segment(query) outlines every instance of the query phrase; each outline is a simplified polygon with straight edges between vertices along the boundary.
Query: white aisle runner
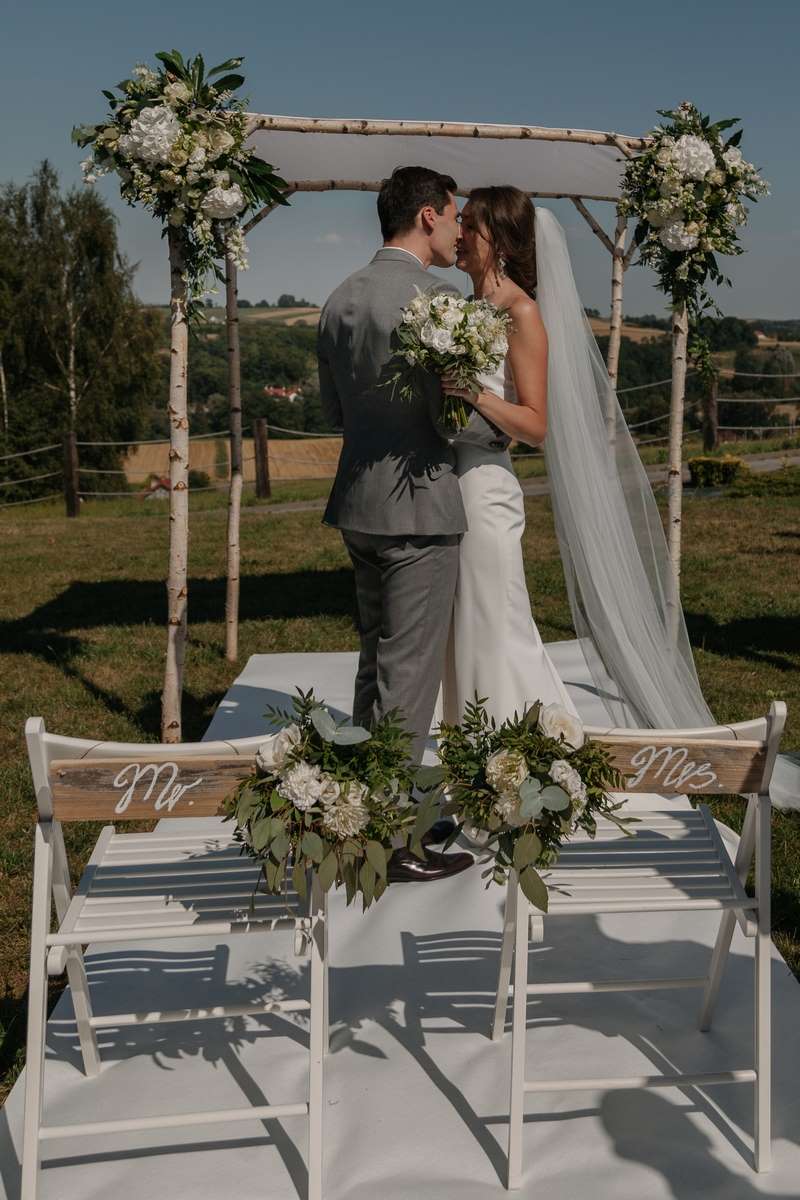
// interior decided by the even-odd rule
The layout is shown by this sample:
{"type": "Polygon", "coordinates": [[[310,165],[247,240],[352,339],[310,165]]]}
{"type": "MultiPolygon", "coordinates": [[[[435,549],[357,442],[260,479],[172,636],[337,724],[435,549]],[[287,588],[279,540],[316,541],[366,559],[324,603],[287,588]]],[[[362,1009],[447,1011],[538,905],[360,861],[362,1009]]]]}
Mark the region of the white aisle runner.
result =
{"type": "MultiPolygon", "coordinates": [[[[331,903],[332,1052],[327,1060],[326,1200],[477,1200],[503,1196],[510,1045],[487,1040],[499,949],[502,891],[484,890],[477,870],[436,884],[396,886],[365,916],[335,895],[331,903]]],[[[524,1196],[561,1200],[690,1200],[744,1200],[761,1195],[789,1200],[800,1192],[800,989],[774,949],[774,1167],[771,1173],[757,1177],[742,1159],[752,1136],[752,1087],[745,1085],[702,1089],[539,1094],[527,1099],[524,1196]]],[[[48,1124],[222,1107],[240,1107],[305,1099],[306,1029],[281,1017],[105,1030],[101,1044],[104,1066],[97,1080],[82,1077],[68,992],[50,1020],[44,1108],[48,1124]]],[[[305,1195],[305,1121],[301,1118],[49,1143],[41,1187],[42,1200],[161,1200],[294,1200],[305,1195]]],[[[696,1032],[697,992],[668,991],[530,1000],[527,1075],[595,1077],[752,1065],[752,949],[737,929],[716,1020],[709,1035],[696,1032]]],[[[293,958],[290,944],[274,936],[226,942],[90,948],[87,963],[98,1012],[240,1002],[271,994],[306,994],[305,960],[293,958]]],[[[713,914],[563,918],[545,925],[545,944],[530,953],[532,979],[702,975],[718,923],[713,914]]],[[[230,690],[206,736],[231,737],[260,732],[267,703],[285,704],[293,685],[311,686],[337,710],[349,711],[355,657],[340,654],[255,656],[230,690]]],[[[0,1118],[0,1196],[17,1200],[23,1089],[18,1081],[0,1118]]],[[[590,687],[576,642],[550,648],[587,722],[603,721],[601,703],[590,687]]]]}

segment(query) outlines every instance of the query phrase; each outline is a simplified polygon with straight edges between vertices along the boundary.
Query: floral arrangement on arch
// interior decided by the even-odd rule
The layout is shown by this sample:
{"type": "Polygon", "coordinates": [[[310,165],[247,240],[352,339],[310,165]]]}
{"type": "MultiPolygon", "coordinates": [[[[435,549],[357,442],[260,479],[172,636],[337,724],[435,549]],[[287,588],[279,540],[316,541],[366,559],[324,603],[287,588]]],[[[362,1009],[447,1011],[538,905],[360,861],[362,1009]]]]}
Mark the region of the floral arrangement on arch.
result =
{"type": "Polygon", "coordinates": [[[121,196],[131,205],[141,204],[169,228],[181,231],[185,276],[191,301],[198,302],[206,292],[206,280],[217,259],[228,253],[239,268],[247,269],[246,248],[240,224],[243,214],[261,204],[286,203],[285,182],[245,144],[247,133],[243,102],[232,95],[245,81],[236,71],[244,59],[235,57],[206,71],[201,54],[186,62],[177,50],[155,54],[162,65],[157,71],[138,64],[130,77],[116,86],[121,95],[103,90],[110,110],[104,123],[73,128],[72,138],[80,147],[91,147],[91,155],[81,163],[86,183],[93,183],[100,176],[114,171],[119,176],[121,196]]]}
{"type": "Polygon", "coordinates": [[[629,822],[616,814],[624,802],[611,800],[607,790],[620,788],[623,778],[613,766],[605,748],[586,738],[581,721],[559,704],[543,705],[539,703],[499,725],[486,713],[485,700],[477,698],[466,705],[463,721],[457,725],[442,724],[438,732],[440,766],[420,769],[417,783],[447,796],[443,811],[455,814],[458,822],[452,841],[463,828],[482,846],[488,862],[482,876],[490,883],[506,884],[513,870],[527,899],[540,910],[548,911],[547,881],[540,872],[555,864],[561,846],[579,827],[594,837],[597,815],[602,815],[624,830],[629,822]]]}
{"type": "Polygon", "coordinates": [[[731,284],[720,270],[715,254],[742,254],[737,230],[746,223],[748,212],[743,200],[755,201],[769,193],[769,185],[760,176],[756,167],[745,159],[739,147],[743,131],[739,129],[725,140],[723,134],[739,121],[739,117],[713,122],[692,104],[684,101],[674,110],[657,110],[670,123],[657,125],[649,135],[652,140],[646,151],[626,163],[619,213],[637,218],[634,240],[639,247],[640,261],[656,271],[659,287],[677,303],[686,303],[693,335],[692,355],[702,365],[710,366],[707,344],[698,331],[698,321],[706,309],[720,311],[704,288],[708,277],[716,284],[731,284]]]}
{"type": "MultiPolygon", "coordinates": [[[[439,374],[451,373],[460,388],[472,388],[481,372],[493,372],[501,362],[507,350],[511,318],[490,302],[482,299],[469,300],[445,291],[423,292],[417,287],[417,295],[403,310],[396,336],[398,346],[395,357],[403,364],[388,382],[399,387],[400,396],[407,399],[413,392],[413,383],[406,376],[409,368],[421,367],[439,374]]],[[[456,430],[464,429],[470,416],[463,398],[447,394],[443,397],[441,417],[443,423],[456,430]]]]}
{"type": "Polygon", "coordinates": [[[430,804],[416,805],[409,799],[416,769],[410,759],[411,736],[393,712],[388,714],[370,730],[337,722],[313,693],[298,691],[291,713],[270,707],[265,714],[271,724],[284,726],[262,743],[256,756],[254,774],[242,781],[224,804],[225,815],[236,822],[236,836],[246,854],[263,862],[264,887],[272,894],[284,893],[290,876],[293,888],[304,898],[307,893],[307,872],[313,872],[324,890],[343,883],[348,904],[360,893],[365,909],[382,895],[388,885],[387,872],[395,841],[404,844],[410,834],[412,847],[421,853],[420,840],[438,814],[430,804]]]}

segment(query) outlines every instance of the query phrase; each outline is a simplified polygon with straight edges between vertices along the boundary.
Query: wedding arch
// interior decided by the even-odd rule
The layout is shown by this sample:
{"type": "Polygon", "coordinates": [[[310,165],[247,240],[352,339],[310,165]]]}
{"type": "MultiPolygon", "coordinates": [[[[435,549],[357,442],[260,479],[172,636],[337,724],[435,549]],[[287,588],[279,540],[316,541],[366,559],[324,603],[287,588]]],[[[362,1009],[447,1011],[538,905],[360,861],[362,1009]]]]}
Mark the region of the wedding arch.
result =
{"type": "Polygon", "coordinates": [[[375,191],[396,166],[411,163],[431,166],[456,178],[460,195],[499,181],[517,186],[534,199],[566,199],[573,204],[611,256],[611,316],[606,370],[612,386],[601,389],[606,437],[615,460],[624,444],[640,466],[619,412],[615,392],[620,349],[624,273],[636,249],[672,302],[672,360],[668,484],[668,567],[658,587],[665,613],[666,658],[687,658],[698,708],[706,711],[694,673],[680,605],[683,404],[688,351],[701,370],[713,370],[698,320],[712,302],[704,287],[706,277],[724,283],[713,252],[742,253],[735,229],[747,219],[741,198],[768,194],[768,187],[737,149],[742,131],[720,138],[737,119],[712,122],[688,102],[659,114],[671,121],[641,136],[571,128],[455,122],[317,118],[250,113],[234,94],[244,83],[240,56],[208,69],[200,54],[187,61],[175,50],[157,52],[157,70],[141,64],[106,97],[109,111],[102,123],[74,128],[73,140],[91,152],[82,165],[87,183],[110,171],[117,174],[123,199],[143,206],[161,221],[169,249],[171,289],[170,384],[167,412],[170,430],[170,544],[167,580],[167,647],[162,705],[162,740],[181,741],[181,698],[188,604],[188,326],[207,293],[206,277],[225,259],[231,458],[227,538],[226,657],[233,661],[238,655],[239,533],[242,487],[242,424],[236,271],[247,266],[245,236],[295,192],[375,191]],[[613,204],[614,228],[609,233],[586,205],[613,204]],[[637,222],[628,245],[628,216],[637,222]]]}

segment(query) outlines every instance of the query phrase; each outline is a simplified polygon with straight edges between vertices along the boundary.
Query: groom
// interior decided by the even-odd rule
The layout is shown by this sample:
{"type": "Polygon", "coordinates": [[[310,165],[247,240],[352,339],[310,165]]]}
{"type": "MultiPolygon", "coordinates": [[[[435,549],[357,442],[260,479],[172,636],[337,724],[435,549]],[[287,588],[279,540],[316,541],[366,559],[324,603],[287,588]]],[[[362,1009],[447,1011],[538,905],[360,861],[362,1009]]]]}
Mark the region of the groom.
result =
{"type": "MultiPolygon", "coordinates": [[[[459,292],[428,274],[428,266],[452,267],[459,231],[455,181],[426,167],[398,167],[380,189],[377,205],[384,243],[371,262],[344,281],[331,295],[321,313],[318,341],[320,393],[323,412],[333,425],[343,427],[343,447],[323,521],[340,529],[354,568],[361,647],[353,707],[353,722],[367,726],[398,707],[414,737],[413,760],[422,759],[442,675],[458,569],[459,540],[467,526],[451,449],[437,426],[442,397],[438,376],[416,369],[413,395],[405,400],[387,384],[396,370],[396,334],[403,308],[416,296],[416,290],[459,292]]],[[[390,879],[427,880],[445,877],[471,866],[472,856],[428,853],[424,863],[406,850],[396,850],[390,864],[390,879]]]]}

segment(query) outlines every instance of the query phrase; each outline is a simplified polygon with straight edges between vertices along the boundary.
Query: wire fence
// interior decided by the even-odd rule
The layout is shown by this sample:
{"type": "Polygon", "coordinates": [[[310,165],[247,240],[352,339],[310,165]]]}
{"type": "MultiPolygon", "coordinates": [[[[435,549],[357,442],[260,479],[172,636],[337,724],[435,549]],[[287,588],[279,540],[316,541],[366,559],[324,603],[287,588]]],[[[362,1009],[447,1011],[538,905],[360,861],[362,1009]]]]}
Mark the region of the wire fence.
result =
{"type": "MultiPolygon", "coordinates": [[[[142,499],[162,490],[161,479],[168,475],[167,469],[162,473],[130,463],[126,468],[77,467],[78,475],[126,478],[132,485],[125,490],[88,490],[76,487],[76,494],[83,500],[99,497],[142,499]],[[154,487],[134,487],[138,475],[142,486],[154,480],[154,487]]],[[[282,441],[293,439],[341,439],[341,434],[295,429],[269,424],[269,432],[286,435],[269,443],[268,462],[295,464],[335,470],[335,461],[283,452],[278,447],[282,441]]],[[[137,440],[75,440],[74,447],[90,449],[102,448],[132,451],[141,446],[169,445],[165,437],[137,440]]],[[[230,461],[227,457],[203,466],[201,474],[225,472],[225,478],[218,483],[196,484],[187,489],[192,493],[226,491],[229,486],[230,461]]],[[[742,425],[716,424],[720,432],[795,435],[796,423],[792,419],[788,425],[742,425]]],[[[717,397],[717,404],[739,404],[762,405],[800,404],[800,397],[726,397],[717,397]]],[[[65,472],[63,468],[30,476],[0,480],[0,489],[14,489],[60,477],[65,481],[65,472]]],[[[0,464],[62,450],[62,443],[53,443],[0,455],[0,464]]],[[[720,374],[755,379],[800,379],[800,373],[774,373],[744,372],[731,368],[722,368],[720,374]]],[[[62,493],[52,492],[45,495],[5,501],[0,505],[0,509],[44,502],[58,498],[62,493]]],[[[616,390],[619,396],[670,385],[672,377],[661,379],[616,390]]],[[[669,410],[659,415],[628,424],[630,431],[645,429],[669,419],[669,410]]],[[[230,429],[190,435],[190,443],[230,437],[230,429]]],[[[637,445],[651,445],[668,439],[669,434],[637,439],[637,445]]],[[[306,479],[331,477],[318,474],[293,476],[279,482],[299,482],[306,479]]],[[[514,460],[539,457],[541,450],[511,454],[514,460]]],[[[694,411],[704,401],[698,399],[686,404],[684,412],[694,411]]],[[[242,458],[242,465],[257,462],[258,454],[242,458]]],[[[252,426],[242,427],[242,434],[250,431],[252,426]]],[[[255,483],[253,479],[244,481],[245,486],[255,483]]]]}

